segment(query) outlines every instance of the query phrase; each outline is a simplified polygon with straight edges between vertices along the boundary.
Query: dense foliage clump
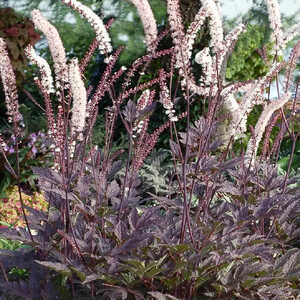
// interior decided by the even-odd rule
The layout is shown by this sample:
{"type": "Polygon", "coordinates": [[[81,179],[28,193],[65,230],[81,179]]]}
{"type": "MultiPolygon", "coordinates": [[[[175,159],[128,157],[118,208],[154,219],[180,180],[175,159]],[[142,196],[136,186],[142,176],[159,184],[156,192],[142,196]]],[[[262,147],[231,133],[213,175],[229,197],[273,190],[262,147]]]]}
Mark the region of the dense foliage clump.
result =
{"type": "MultiPolygon", "coordinates": [[[[16,297],[23,299],[270,299],[296,299],[300,294],[300,201],[299,178],[294,170],[298,147],[297,139],[299,134],[295,122],[298,83],[293,76],[300,53],[300,43],[296,44],[287,62],[282,61],[280,52],[298,29],[298,25],[283,36],[277,1],[267,0],[272,31],[271,40],[274,63],[255,78],[250,74],[248,81],[228,82],[226,76],[227,62],[245,26],[240,25],[224,37],[218,4],[212,0],[201,0],[202,5],[191,24],[184,24],[178,0],[167,0],[169,30],[159,32],[148,0],[130,0],[136,7],[144,28],[147,54],[133,62],[130,67],[118,67],[116,63],[123,49],[113,50],[108,32],[111,22],[105,24],[92,10],[75,0],[61,0],[85,18],[95,31],[96,37],[83,59],[68,59],[57,31],[37,9],[32,12],[33,23],[47,38],[53,61],[54,77],[47,61],[37,54],[32,46],[26,47],[27,58],[40,69],[35,81],[43,98],[48,130],[38,148],[30,138],[24,143],[22,114],[19,109],[16,81],[4,39],[0,39],[0,72],[4,88],[6,109],[13,136],[0,134],[0,151],[4,160],[3,164],[16,184],[15,192],[19,197],[15,213],[24,218],[0,228],[1,241],[6,249],[0,251],[0,296],[5,299],[16,297]],[[44,203],[33,197],[26,198],[23,191],[21,164],[37,156],[41,159],[31,163],[33,174],[32,179],[42,193],[44,203]],[[87,88],[83,74],[94,52],[98,47],[103,71],[97,83],[87,88]],[[93,145],[92,133],[101,104],[105,107],[105,129],[102,136],[103,148],[93,145]],[[210,43],[193,57],[192,47],[198,32],[203,25],[210,30],[210,43]],[[280,71],[285,75],[283,93],[271,101],[268,93],[272,80],[277,80],[280,71]],[[278,165],[280,146],[287,138],[290,142],[292,150],[288,160],[278,165]],[[125,128],[127,145],[112,145],[120,124],[125,128]],[[151,77],[143,77],[152,63],[162,58],[167,62],[151,77]],[[169,149],[153,150],[163,132],[169,132],[169,149]],[[151,123],[157,110],[162,110],[166,120],[160,125],[151,123]],[[245,151],[236,151],[236,142],[247,136],[245,151]],[[167,36],[172,42],[172,48],[159,48],[159,43],[167,36]],[[195,121],[190,115],[196,102],[202,107],[195,121]],[[252,127],[248,120],[257,106],[261,108],[254,119],[252,127]],[[199,64],[202,71],[197,78],[193,64],[199,64]],[[283,108],[288,102],[293,104],[286,114],[283,108]],[[100,103],[106,96],[110,99],[109,104],[100,103]],[[177,111],[177,103],[186,109],[182,112],[177,111]]],[[[11,196],[3,209],[12,208],[11,196]]]]}

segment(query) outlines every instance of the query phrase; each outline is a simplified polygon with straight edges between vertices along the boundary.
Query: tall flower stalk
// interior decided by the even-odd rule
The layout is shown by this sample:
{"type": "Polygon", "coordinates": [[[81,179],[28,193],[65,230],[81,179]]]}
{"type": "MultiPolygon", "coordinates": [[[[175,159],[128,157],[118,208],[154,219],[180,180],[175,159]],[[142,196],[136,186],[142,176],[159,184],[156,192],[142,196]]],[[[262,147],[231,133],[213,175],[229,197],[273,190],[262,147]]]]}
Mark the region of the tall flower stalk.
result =
{"type": "MultiPolygon", "coordinates": [[[[299,206],[299,195],[292,190],[285,195],[288,185],[295,183],[288,178],[292,157],[285,178],[280,178],[275,170],[265,164],[255,173],[259,158],[259,148],[262,140],[268,138],[280,115],[284,119],[273,147],[277,150],[286,131],[292,138],[294,152],[297,136],[282,108],[291,100],[290,90],[295,77],[295,69],[300,53],[300,43],[296,44],[287,62],[275,61],[268,73],[257,80],[227,83],[225,79],[227,60],[245,27],[242,23],[225,35],[223,28],[220,8],[218,0],[201,0],[202,7],[186,30],[183,23],[179,0],[167,0],[168,19],[173,47],[159,51],[158,43],[167,33],[159,35],[151,7],[148,0],[130,0],[136,7],[143,23],[148,53],[127,68],[116,65],[123,48],[113,50],[107,27],[91,9],[76,0],[61,0],[89,22],[96,36],[80,64],[77,58],[68,59],[58,32],[37,9],[31,13],[35,26],[46,36],[54,65],[54,78],[48,63],[35,52],[32,46],[27,46],[26,53],[31,63],[39,67],[39,75],[35,81],[44,99],[48,123],[48,136],[55,163],[52,169],[34,168],[49,204],[48,215],[31,209],[31,224],[26,216],[19,186],[19,194],[28,231],[21,229],[14,236],[40,250],[38,263],[62,273],[71,285],[72,297],[76,299],[75,291],[78,281],[89,286],[90,299],[94,300],[100,294],[114,299],[120,296],[125,299],[130,294],[142,299],[146,290],[153,297],[191,300],[198,292],[220,298],[242,296],[246,299],[254,289],[253,297],[263,294],[268,298],[272,292],[274,283],[268,276],[259,290],[251,285],[261,273],[266,274],[271,270],[277,279],[282,274],[292,280],[286,273],[299,257],[299,251],[281,243],[285,236],[295,236],[299,230],[294,230],[293,217],[299,206]],[[166,186],[163,195],[154,195],[152,190],[138,190],[144,187],[140,175],[147,159],[166,129],[170,130],[170,147],[173,166],[166,176],[159,176],[160,171],[148,166],[146,174],[166,186]],[[82,74],[96,47],[105,58],[104,70],[98,83],[87,88],[82,74]],[[263,109],[254,128],[245,153],[237,157],[230,145],[247,132],[248,117],[256,105],[261,105],[263,109]],[[110,101],[105,117],[105,146],[101,149],[91,143],[92,131],[100,108],[104,106],[104,97],[110,101]],[[162,57],[167,60],[150,81],[133,83],[135,76],[146,70],[151,62],[162,57]],[[197,34],[205,24],[209,25],[211,39],[208,45],[193,55],[193,46],[197,34]],[[116,150],[112,148],[114,136],[118,135],[117,120],[125,126],[128,147],[116,150]],[[156,113],[156,106],[163,109],[166,121],[151,131],[152,115],[156,113]],[[274,79],[277,84],[277,99],[271,99],[266,91],[274,79]],[[192,125],[193,103],[201,101],[201,109],[192,125]],[[285,256],[284,250],[292,254],[291,264],[274,256],[285,256]],[[279,88],[278,75],[285,70],[283,93],[279,88]],[[193,63],[201,65],[202,74],[194,74],[193,63]],[[228,119],[228,127],[222,133],[219,124],[228,119]],[[185,104],[185,111],[178,113],[178,100],[185,104]],[[30,226],[38,230],[37,237],[33,236],[30,226]],[[185,118],[186,130],[178,129],[185,118]],[[269,289],[264,294],[265,282],[269,283],[269,289]],[[276,254],[269,250],[276,248],[276,254]],[[159,293],[156,289],[170,294],[159,293]],[[156,259],[154,264],[147,262],[156,259]],[[240,275],[245,281],[239,281],[240,275]]],[[[16,137],[21,120],[15,77],[4,40],[0,38],[0,70],[9,121],[13,122],[16,137]]],[[[299,28],[298,25],[286,34],[282,33],[279,9],[277,0],[267,0],[275,52],[279,53],[299,28]]],[[[13,175],[19,177],[18,138],[16,144],[17,170],[13,170],[7,158],[5,136],[0,134],[0,152],[13,175]]],[[[292,296],[292,283],[283,287],[292,296]]],[[[0,228],[7,237],[14,231],[0,228]]],[[[262,153],[265,158],[267,145],[265,141],[262,153]]],[[[295,113],[295,100],[291,120],[295,113]]]]}
{"type": "Polygon", "coordinates": [[[150,53],[155,51],[156,47],[157,47],[156,43],[158,36],[157,25],[150,5],[148,1],[146,0],[130,0],[130,2],[136,6],[139,15],[143,24],[143,26],[145,33],[145,37],[147,48],[150,53]]]}
{"type": "Polygon", "coordinates": [[[11,63],[7,50],[6,42],[0,37],[0,72],[2,83],[4,88],[5,98],[6,109],[7,109],[8,122],[15,124],[16,135],[18,135],[19,128],[19,124],[22,119],[22,117],[19,111],[18,95],[15,75],[11,63]]]}

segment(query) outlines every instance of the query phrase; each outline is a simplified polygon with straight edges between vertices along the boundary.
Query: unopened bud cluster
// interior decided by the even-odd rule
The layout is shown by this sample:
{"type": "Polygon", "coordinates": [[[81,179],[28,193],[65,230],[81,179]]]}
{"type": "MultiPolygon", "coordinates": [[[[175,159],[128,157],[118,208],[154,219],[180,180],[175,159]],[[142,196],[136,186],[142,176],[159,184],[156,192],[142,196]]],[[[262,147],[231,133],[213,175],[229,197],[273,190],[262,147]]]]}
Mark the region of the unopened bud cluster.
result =
{"type": "Polygon", "coordinates": [[[169,90],[166,84],[166,75],[164,71],[162,70],[161,69],[160,76],[160,102],[162,103],[165,110],[165,113],[168,117],[170,121],[174,122],[178,121],[178,118],[173,114],[175,114],[174,105],[171,99],[170,95],[169,90]]]}
{"type": "MultiPolygon", "coordinates": [[[[151,97],[151,94],[149,89],[146,89],[139,98],[137,102],[137,110],[140,111],[144,110],[148,105],[150,105],[153,99],[153,97],[151,97]]],[[[134,123],[133,129],[133,133],[132,137],[135,139],[144,129],[144,132],[147,128],[148,124],[148,120],[141,120],[139,121],[134,123]]]]}

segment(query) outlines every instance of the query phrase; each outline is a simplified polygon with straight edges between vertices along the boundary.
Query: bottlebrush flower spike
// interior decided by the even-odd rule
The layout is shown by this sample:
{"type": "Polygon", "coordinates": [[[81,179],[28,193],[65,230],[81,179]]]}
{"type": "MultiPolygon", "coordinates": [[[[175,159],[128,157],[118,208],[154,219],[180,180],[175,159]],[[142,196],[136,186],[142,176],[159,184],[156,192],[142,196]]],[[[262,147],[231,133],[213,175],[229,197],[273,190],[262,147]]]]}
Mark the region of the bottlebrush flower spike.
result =
{"type": "MultiPolygon", "coordinates": [[[[112,52],[113,49],[111,44],[111,40],[109,35],[102,20],[88,7],[75,0],[61,0],[61,1],[75,10],[88,21],[94,30],[96,34],[96,38],[99,44],[98,47],[101,54],[106,55],[107,55],[112,52]]],[[[105,62],[109,63],[109,59],[106,59],[105,62]]]]}
{"type": "Polygon", "coordinates": [[[37,29],[43,32],[47,39],[49,46],[50,51],[54,62],[54,67],[56,79],[56,85],[58,96],[61,95],[59,91],[63,89],[68,83],[68,74],[67,67],[65,50],[63,44],[57,31],[55,27],[51,24],[44,18],[39,10],[33,10],[31,14],[33,22],[37,29]]]}
{"type": "Polygon", "coordinates": [[[271,117],[274,112],[282,107],[290,100],[291,96],[292,95],[288,92],[279,99],[277,100],[271,101],[271,103],[267,104],[264,109],[260,116],[260,117],[255,127],[254,134],[248,143],[246,154],[245,156],[247,160],[248,165],[249,165],[251,161],[255,161],[256,156],[259,145],[266,127],[271,117]]]}
{"type": "Polygon", "coordinates": [[[25,53],[28,58],[31,62],[31,63],[36,64],[39,68],[41,76],[41,83],[44,89],[48,94],[56,92],[55,91],[53,84],[53,79],[50,67],[47,61],[36,53],[32,45],[28,45],[25,49],[25,53]]]}
{"type": "Polygon", "coordinates": [[[180,11],[179,2],[178,0],[167,0],[167,9],[169,17],[168,19],[170,26],[171,30],[171,34],[174,46],[175,60],[175,68],[178,68],[179,74],[183,77],[181,81],[181,86],[185,89],[188,87],[191,91],[200,95],[204,95],[206,90],[204,87],[198,86],[193,78],[190,64],[190,60],[192,51],[193,38],[189,39],[185,33],[180,11]]]}
{"type": "Polygon", "coordinates": [[[69,72],[70,88],[73,98],[72,117],[71,121],[72,131],[79,134],[78,139],[82,141],[82,132],[84,128],[85,124],[86,113],[87,103],[87,95],[84,83],[81,78],[80,69],[79,70],[78,60],[75,58],[70,61],[69,66],[69,72]]]}
{"type": "Polygon", "coordinates": [[[220,52],[222,52],[221,58],[220,56],[219,60],[219,66],[223,64],[225,59],[225,63],[227,64],[227,59],[228,57],[232,52],[241,33],[245,32],[246,28],[244,24],[240,24],[237,26],[225,36],[225,38],[223,42],[223,47],[221,48],[225,50],[220,52]]]}
{"type": "Polygon", "coordinates": [[[285,72],[284,87],[285,91],[289,91],[292,87],[292,84],[297,81],[296,80],[295,72],[294,72],[297,66],[297,63],[300,56],[300,39],[293,48],[290,54],[290,56],[288,60],[287,67],[285,72]]]}
{"type": "Polygon", "coordinates": [[[142,94],[137,101],[137,109],[138,111],[142,111],[144,109],[149,105],[152,103],[149,101],[152,101],[152,97],[150,97],[150,90],[148,89],[146,89],[142,94]]]}
{"type": "Polygon", "coordinates": [[[209,48],[207,47],[205,48],[196,54],[195,58],[195,62],[201,65],[203,69],[203,74],[205,74],[205,78],[203,75],[202,81],[204,81],[204,84],[209,86],[212,80],[213,69],[213,63],[212,58],[209,52],[209,48]]]}
{"type": "Polygon", "coordinates": [[[169,120],[174,122],[178,121],[178,119],[175,115],[174,117],[175,110],[173,109],[174,107],[174,105],[171,99],[170,95],[169,90],[166,83],[166,75],[163,69],[162,69],[159,74],[160,86],[161,91],[160,92],[160,100],[158,100],[162,103],[165,110],[166,115],[168,116],[169,120]]]}
{"type": "Polygon", "coordinates": [[[189,73],[190,65],[189,49],[187,44],[185,43],[186,41],[184,29],[180,12],[180,9],[178,0],[167,0],[167,9],[169,17],[169,22],[171,29],[171,33],[173,41],[175,48],[176,62],[175,67],[179,69],[180,75],[187,77],[187,73],[189,73]]]}
{"type": "Polygon", "coordinates": [[[7,151],[8,147],[6,142],[5,142],[3,137],[0,132],[0,151],[4,152],[7,151]]]}
{"type": "MultiPolygon", "coordinates": [[[[151,91],[147,88],[141,95],[137,101],[137,112],[142,112],[145,108],[150,106],[153,101],[153,99],[155,95],[155,91],[151,91]]],[[[133,132],[134,133],[133,138],[136,138],[138,135],[141,141],[142,138],[141,135],[143,136],[147,130],[149,121],[149,117],[146,117],[139,121],[134,121],[133,132]]]]}
{"type": "Polygon", "coordinates": [[[282,63],[276,63],[266,75],[261,79],[245,85],[237,89],[237,92],[242,92],[246,93],[242,97],[240,103],[236,102],[234,95],[236,92],[231,95],[226,92],[226,89],[223,90],[221,94],[224,98],[224,108],[229,111],[232,121],[230,130],[226,134],[223,138],[224,138],[224,144],[228,143],[231,137],[238,138],[242,136],[246,132],[247,128],[246,126],[247,120],[249,114],[252,110],[255,105],[264,104],[264,91],[269,82],[276,76],[285,65],[283,61],[282,63]]]}
{"type": "Polygon", "coordinates": [[[268,10],[268,15],[270,23],[271,28],[272,30],[271,39],[275,44],[275,51],[279,51],[282,46],[283,42],[283,37],[281,20],[280,13],[279,5],[277,0],[266,0],[266,2],[268,10]]]}
{"type": "Polygon", "coordinates": [[[210,17],[210,22],[209,20],[210,28],[211,40],[210,44],[213,48],[215,53],[219,52],[217,51],[221,49],[222,49],[223,36],[223,32],[222,19],[220,13],[219,7],[217,5],[214,0],[201,0],[202,4],[205,8],[207,12],[207,16],[210,17]]]}
{"type": "Polygon", "coordinates": [[[201,7],[197,14],[196,15],[193,22],[192,22],[187,30],[186,38],[189,51],[189,56],[191,56],[191,54],[193,46],[197,33],[201,28],[207,16],[207,12],[205,8],[206,7],[201,7]]]}
{"type": "Polygon", "coordinates": [[[156,42],[158,33],[157,30],[157,25],[151,8],[149,4],[148,0],[128,0],[136,6],[139,15],[143,24],[145,35],[146,42],[148,51],[150,52],[154,52],[156,48],[156,42]]]}
{"type": "Polygon", "coordinates": [[[226,132],[226,136],[222,138],[227,142],[227,140],[228,142],[233,135],[234,140],[240,138],[242,134],[246,132],[247,128],[246,127],[246,119],[242,117],[242,114],[240,106],[237,101],[234,95],[235,94],[229,94],[225,96],[224,97],[224,106],[225,110],[230,112],[231,116],[231,121],[230,126],[226,132]]]}
{"type": "Polygon", "coordinates": [[[19,111],[18,96],[16,84],[16,80],[15,76],[7,50],[7,46],[4,39],[0,38],[0,73],[3,86],[5,95],[6,109],[7,109],[8,121],[11,123],[18,124],[22,120],[22,116],[19,111]]]}

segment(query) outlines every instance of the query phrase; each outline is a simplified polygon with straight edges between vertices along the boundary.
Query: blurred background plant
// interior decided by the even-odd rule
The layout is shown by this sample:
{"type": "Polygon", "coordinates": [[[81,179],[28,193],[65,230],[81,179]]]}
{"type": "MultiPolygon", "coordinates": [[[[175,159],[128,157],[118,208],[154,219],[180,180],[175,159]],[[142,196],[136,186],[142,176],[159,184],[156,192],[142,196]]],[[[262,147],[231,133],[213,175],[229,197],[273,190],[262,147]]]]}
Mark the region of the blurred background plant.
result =
{"type": "MultiPolygon", "coordinates": [[[[25,81],[28,80],[28,61],[26,57],[24,52],[24,48],[29,44],[35,45],[40,38],[40,35],[35,31],[34,26],[31,20],[21,14],[16,12],[13,8],[7,7],[0,7],[0,37],[4,39],[7,45],[8,49],[9,56],[11,60],[13,69],[16,76],[17,86],[21,91],[25,81]]],[[[6,109],[4,101],[0,101],[0,128],[3,127],[4,118],[6,109]]],[[[4,99],[4,93],[1,85],[0,93],[0,97],[4,99]]],[[[23,103],[24,99],[20,98],[20,102],[23,103]]]]}
{"type": "MultiPolygon", "coordinates": [[[[36,176],[32,172],[32,166],[46,166],[50,167],[52,163],[51,155],[49,155],[49,148],[48,150],[49,143],[44,133],[43,132],[31,133],[30,134],[25,130],[24,130],[22,139],[20,140],[19,147],[19,154],[20,178],[19,178],[21,186],[24,192],[30,194],[36,190],[36,176]]],[[[17,181],[6,168],[6,162],[2,158],[0,161],[0,198],[7,198],[9,193],[9,189],[16,185],[17,181]]],[[[2,131],[7,138],[8,136],[8,142],[4,149],[6,155],[10,164],[16,169],[15,136],[8,130],[5,131],[2,131]]]]}
{"type": "Polygon", "coordinates": [[[5,8],[0,8],[0,37],[4,39],[7,45],[8,49],[9,56],[11,60],[14,71],[16,76],[17,86],[20,87],[24,81],[26,76],[27,66],[28,61],[24,52],[24,48],[29,44],[33,45],[37,43],[40,39],[40,35],[35,31],[34,26],[31,20],[27,17],[22,16],[21,14],[16,12],[13,8],[7,7],[5,8]]]}
{"type": "MultiPolygon", "coordinates": [[[[19,198],[18,188],[16,186],[10,187],[6,190],[7,194],[7,198],[0,198],[0,224],[3,226],[24,227],[25,225],[24,221],[22,217],[23,216],[22,212],[21,205],[19,198]]],[[[22,193],[22,198],[26,206],[39,210],[43,211],[47,211],[48,205],[44,199],[43,195],[35,191],[31,196],[22,193]]]]}

